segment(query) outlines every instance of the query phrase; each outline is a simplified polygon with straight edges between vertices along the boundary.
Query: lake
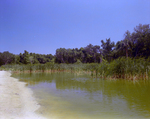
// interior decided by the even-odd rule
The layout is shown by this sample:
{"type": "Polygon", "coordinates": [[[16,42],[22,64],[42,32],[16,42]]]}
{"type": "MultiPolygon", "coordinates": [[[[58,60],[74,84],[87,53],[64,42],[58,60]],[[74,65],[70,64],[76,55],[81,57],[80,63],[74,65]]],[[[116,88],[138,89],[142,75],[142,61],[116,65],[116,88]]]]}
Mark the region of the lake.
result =
{"type": "Polygon", "coordinates": [[[37,112],[48,118],[65,119],[88,119],[121,118],[133,118],[137,119],[146,118],[150,118],[150,80],[140,80],[136,81],[124,80],[106,80],[98,78],[92,78],[91,76],[83,74],[84,75],[79,75],[71,73],[66,73],[60,72],[62,73],[42,73],[20,74],[13,74],[12,76],[19,79],[19,80],[27,83],[27,87],[31,88],[33,92],[36,99],[41,107],[37,112]]]}

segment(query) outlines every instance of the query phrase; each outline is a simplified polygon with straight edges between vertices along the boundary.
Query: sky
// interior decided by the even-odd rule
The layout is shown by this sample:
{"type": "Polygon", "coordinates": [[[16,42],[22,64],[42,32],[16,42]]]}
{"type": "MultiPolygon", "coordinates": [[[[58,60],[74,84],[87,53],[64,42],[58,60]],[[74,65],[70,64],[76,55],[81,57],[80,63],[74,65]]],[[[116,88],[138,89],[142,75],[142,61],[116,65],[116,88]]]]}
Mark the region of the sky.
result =
{"type": "Polygon", "coordinates": [[[116,43],[118,41],[123,40],[125,32],[128,30],[132,33],[134,30],[134,28],[140,24],[150,24],[150,0],[0,0],[0,52],[8,51],[11,53],[16,54],[23,53],[25,49],[29,52],[44,54],[55,54],[57,48],[76,48],[85,47],[90,44],[95,45],[101,45],[101,40],[105,40],[109,38],[116,43]]]}

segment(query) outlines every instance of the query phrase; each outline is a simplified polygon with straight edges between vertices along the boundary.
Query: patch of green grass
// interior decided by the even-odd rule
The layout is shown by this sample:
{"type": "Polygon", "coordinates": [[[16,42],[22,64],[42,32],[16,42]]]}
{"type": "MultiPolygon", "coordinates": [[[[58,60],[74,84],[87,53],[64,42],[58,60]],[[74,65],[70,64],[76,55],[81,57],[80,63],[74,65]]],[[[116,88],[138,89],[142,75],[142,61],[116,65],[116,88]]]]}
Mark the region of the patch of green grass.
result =
{"type": "Polygon", "coordinates": [[[67,71],[75,73],[85,73],[89,74],[94,77],[106,78],[125,79],[132,79],[130,80],[139,79],[148,79],[150,75],[150,61],[143,58],[136,59],[126,58],[122,57],[112,61],[113,62],[107,63],[109,62],[103,62],[99,64],[97,63],[89,63],[85,64],[81,63],[67,64],[64,63],[60,64],[48,63],[44,64],[40,64],[18,65],[4,65],[0,67],[0,70],[10,70],[16,72],[25,72],[27,71],[31,73],[32,72],[36,72],[38,71],[43,72],[47,71],[52,72],[58,72],[67,71]]]}

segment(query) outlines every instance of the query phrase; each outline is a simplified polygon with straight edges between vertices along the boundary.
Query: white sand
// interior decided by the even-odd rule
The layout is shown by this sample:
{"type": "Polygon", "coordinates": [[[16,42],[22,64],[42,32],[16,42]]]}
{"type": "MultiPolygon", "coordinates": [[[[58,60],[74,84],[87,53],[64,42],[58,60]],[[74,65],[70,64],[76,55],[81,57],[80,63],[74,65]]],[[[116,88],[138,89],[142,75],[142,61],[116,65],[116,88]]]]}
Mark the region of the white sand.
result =
{"type": "Polygon", "coordinates": [[[19,80],[11,77],[10,78],[11,73],[4,71],[0,71],[0,119],[44,119],[44,118],[34,112],[41,106],[38,105],[36,101],[32,95],[33,94],[31,90],[29,88],[25,87],[25,83],[17,81],[19,80]]]}

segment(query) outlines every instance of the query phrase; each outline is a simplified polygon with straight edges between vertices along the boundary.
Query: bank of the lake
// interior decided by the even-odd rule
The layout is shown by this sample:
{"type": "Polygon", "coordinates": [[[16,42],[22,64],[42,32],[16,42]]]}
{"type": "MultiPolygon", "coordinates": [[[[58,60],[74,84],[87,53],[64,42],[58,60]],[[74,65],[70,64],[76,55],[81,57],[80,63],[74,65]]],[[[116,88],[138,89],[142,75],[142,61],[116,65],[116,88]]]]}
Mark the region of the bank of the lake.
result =
{"type": "Polygon", "coordinates": [[[10,78],[11,73],[7,71],[0,71],[0,119],[34,119],[34,118],[39,119],[43,119],[45,118],[35,112],[39,109],[40,105],[39,106],[36,100],[33,96],[33,94],[32,90],[26,87],[26,83],[22,82],[19,82],[18,79],[11,77],[10,78]]]}
{"type": "Polygon", "coordinates": [[[83,63],[65,64],[66,63],[59,64],[51,63],[41,64],[37,64],[19,65],[14,65],[16,64],[8,65],[4,65],[0,67],[0,70],[10,70],[17,73],[25,73],[42,72],[51,72],[49,73],[58,72],[70,72],[74,73],[79,74],[85,73],[90,75],[93,77],[103,78],[108,79],[121,79],[132,80],[136,80],[140,79],[147,80],[150,78],[150,63],[149,59],[139,58],[140,59],[123,58],[123,57],[112,61],[111,63],[104,61],[101,63],[83,63]]]}
{"type": "Polygon", "coordinates": [[[57,119],[77,119],[75,118],[82,119],[103,119],[107,118],[112,119],[116,118],[123,119],[129,118],[136,119],[143,119],[150,118],[150,98],[149,94],[150,90],[150,81],[148,80],[107,80],[99,78],[93,78],[87,74],[83,74],[79,75],[74,73],[58,72],[60,73],[32,73],[14,74],[13,77],[20,79],[20,81],[26,82],[28,88],[32,89],[37,100],[41,106],[37,112],[40,113],[47,117],[47,118],[54,117],[57,119]]]}

